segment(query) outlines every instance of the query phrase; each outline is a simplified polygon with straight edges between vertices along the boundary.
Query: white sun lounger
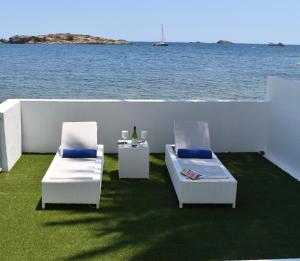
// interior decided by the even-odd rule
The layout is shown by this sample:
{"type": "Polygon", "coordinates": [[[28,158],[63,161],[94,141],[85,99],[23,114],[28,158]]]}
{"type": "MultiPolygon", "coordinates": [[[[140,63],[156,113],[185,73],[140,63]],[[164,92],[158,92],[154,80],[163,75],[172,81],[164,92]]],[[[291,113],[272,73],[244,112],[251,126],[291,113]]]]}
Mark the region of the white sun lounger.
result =
{"type": "Polygon", "coordinates": [[[208,124],[204,122],[188,121],[186,122],[175,122],[174,128],[175,140],[175,145],[166,145],[165,158],[166,164],[177,196],[179,201],[179,207],[182,208],[184,204],[231,204],[235,209],[236,201],[237,181],[235,179],[217,157],[214,153],[212,159],[195,159],[177,158],[177,148],[199,148],[210,149],[210,142],[208,124]],[[204,176],[198,180],[192,180],[187,178],[180,173],[183,168],[188,168],[197,171],[204,176]]]}
{"type": "Polygon", "coordinates": [[[104,159],[104,150],[103,145],[97,145],[97,122],[64,122],[62,129],[62,135],[61,146],[59,150],[56,154],[50,166],[42,180],[42,208],[45,208],[46,203],[84,204],[95,204],[98,210],[101,191],[102,176],[104,159]],[[74,148],[97,149],[97,158],[63,158],[61,155],[61,151],[65,148],[74,148]]]}

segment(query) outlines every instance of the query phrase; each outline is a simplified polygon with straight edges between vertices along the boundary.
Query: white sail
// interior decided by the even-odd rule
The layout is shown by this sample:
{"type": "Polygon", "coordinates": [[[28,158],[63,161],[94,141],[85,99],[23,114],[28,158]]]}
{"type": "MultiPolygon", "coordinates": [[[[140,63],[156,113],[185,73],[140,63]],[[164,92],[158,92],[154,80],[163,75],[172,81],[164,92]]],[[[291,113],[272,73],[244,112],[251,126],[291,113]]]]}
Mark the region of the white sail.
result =
{"type": "Polygon", "coordinates": [[[163,25],[162,23],[161,28],[161,41],[164,42],[165,42],[165,38],[163,25]]]}
{"type": "Polygon", "coordinates": [[[153,43],[153,46],[168,46],[168,43],[165,42],[165,38],[163,24],[161,26],[161,41],[153,43]]]}

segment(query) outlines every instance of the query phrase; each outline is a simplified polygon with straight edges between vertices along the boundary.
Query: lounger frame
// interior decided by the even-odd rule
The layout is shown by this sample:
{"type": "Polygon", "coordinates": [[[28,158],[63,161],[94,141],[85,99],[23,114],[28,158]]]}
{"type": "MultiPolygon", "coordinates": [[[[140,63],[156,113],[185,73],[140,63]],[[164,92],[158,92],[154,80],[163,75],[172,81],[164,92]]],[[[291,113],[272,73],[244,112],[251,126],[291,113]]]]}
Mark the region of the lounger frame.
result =
{"type": "Polygon", "coordinates": [[[174,150],[175,145],[165,145],[165,160],[179,203],[179,207],[182,208],[184,204],[231,204],[234,209],[236,205],[237,182],[234,178],[223,165],[219,160],[215,154],[213,154],[213,159],[217,161],[220,165],[224,167],[224,171],[226,171],[227,179],[203,179],[194,181],[187,179],[183,181],[180,177],[181,168],[174,150]]]}

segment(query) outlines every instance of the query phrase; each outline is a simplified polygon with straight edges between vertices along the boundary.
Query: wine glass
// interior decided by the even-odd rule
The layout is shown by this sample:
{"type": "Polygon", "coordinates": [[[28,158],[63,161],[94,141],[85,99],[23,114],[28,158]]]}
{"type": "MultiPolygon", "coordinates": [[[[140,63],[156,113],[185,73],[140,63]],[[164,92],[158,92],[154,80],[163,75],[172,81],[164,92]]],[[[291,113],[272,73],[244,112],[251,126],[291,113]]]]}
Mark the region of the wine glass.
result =
{"type": "Polygon", "coordinates": [[[141,141],[144,142],[146,141],[147,135],[147,130],[141,130],[141,141]]]}
{"type": "Polygon", "coordinates": [[[128,131],[126,130],[122,130],[121,136],[122,134],[123,143],[126,144],[126,140],[128,139],[128,131]]]}

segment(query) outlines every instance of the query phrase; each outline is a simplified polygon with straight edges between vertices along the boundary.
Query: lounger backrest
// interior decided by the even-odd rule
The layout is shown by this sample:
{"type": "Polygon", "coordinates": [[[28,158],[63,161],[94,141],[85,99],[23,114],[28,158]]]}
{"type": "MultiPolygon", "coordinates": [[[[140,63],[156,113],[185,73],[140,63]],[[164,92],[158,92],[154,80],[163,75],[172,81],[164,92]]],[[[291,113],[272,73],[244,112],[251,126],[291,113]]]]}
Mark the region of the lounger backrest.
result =
{"type": "Polygon", "coordinates": [[[174,126],[175,145],[176,153],[177,153],[178,148],[197,148],[210,149],[211,147],[210,141],[208,124],[207,122],[195,121],[175,121],[174,126]]]}
{"type": "Polygon", "coordinates": [[[97,123],[95,122],[64,122],[62,126],[61,148],[80,148],[93,149],[97,149],[97,123]]]}

